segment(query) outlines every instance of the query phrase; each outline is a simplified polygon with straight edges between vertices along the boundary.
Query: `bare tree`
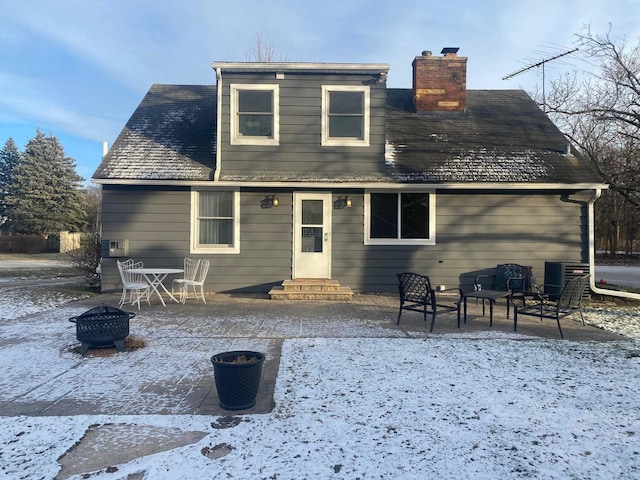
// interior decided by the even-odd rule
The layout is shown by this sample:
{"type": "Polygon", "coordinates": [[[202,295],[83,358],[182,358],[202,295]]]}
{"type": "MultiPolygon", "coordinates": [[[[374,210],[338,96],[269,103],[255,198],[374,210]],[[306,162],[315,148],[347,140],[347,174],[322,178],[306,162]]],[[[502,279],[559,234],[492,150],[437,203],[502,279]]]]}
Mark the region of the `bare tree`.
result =
{"type": "Polygon", "coordinates": [[[551,82],[547,103],[549,114],[564,133],[589,159],[611,188],[636,207],[640,208],[640,42],[633,48],[629,47],[626,37],[618,41],[613,39],[610,30],[604,35],[594,34],[587,25],[583,33],[577,35],[580,50],[594,66],[595,70],[583,76],[576,72],[551,82]]]}
{"type": "Polygon", "coordinates": [[[291,61],[286,57],[278,56],[275,46],[270,42],[266,40],[261,33],[255,33],[255,42],[251,48],[246,52],[246,61],[266,63],[275,62],[286,62],[291,61]]]}
{"type": "Polygon", "coordinates": [[[638,218],[640,214],[640,38],[636,45],[630,45],[627,37],[617,40],[612,36],[611,26],[605,34],[592,33],[590,26],[585,26],[583,32],[576,35],[578,47],[593,68],[590,72],[573,72],[551,82],[549,91],[546,96],[546,107],[548,114],[571,141],[588,159],[610,188],[597,205],[596,213],[601,245],[606,244],[614,254],[621,247],[631,254],[638,239],[638,218]]]}

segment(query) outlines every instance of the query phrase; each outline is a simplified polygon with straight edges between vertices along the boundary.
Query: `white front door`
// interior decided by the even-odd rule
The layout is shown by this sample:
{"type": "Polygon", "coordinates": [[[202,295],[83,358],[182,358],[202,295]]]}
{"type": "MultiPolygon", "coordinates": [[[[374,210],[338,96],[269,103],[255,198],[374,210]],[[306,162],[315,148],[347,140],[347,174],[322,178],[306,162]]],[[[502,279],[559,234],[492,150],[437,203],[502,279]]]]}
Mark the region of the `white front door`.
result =
{"type": "Polygon", "coordinates": [[[294,193],[294,235],[293,278],[320,278],[327,279],[331,278],[331,202],[332,198],[331,193],[294,193]]]}

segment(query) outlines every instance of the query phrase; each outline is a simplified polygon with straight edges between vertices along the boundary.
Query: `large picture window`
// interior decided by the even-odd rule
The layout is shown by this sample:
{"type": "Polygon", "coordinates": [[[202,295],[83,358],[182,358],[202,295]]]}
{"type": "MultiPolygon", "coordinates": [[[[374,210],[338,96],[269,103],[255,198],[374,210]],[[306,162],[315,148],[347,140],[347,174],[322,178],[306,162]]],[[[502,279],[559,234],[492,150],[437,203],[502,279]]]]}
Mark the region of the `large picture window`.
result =
{"type": "Polygon", "coordinates": [[[195,190],[192,193],[192,217],[191,250],[195,253],[237,253],[239,249],[239,201],[237,192],[230,191],[195,190]]]}
{"type": "Polygon", "coordinates": [[[279,141],[279,85],[231,85],[231,144],[238,144],[278,145],[279,141]]]}
{"type": "Polygon", "coordinates": [[[366,233],[365,243],[370,244],[435,244],[435,197],[433,193],[427,192],[371,192],[366,195],[366,209],[365,213],[366,233]]]}
{"type": "Polygon", "coordinates": [[[353,86],[323,86],[322,121],[322,145],[355,146],[368,146],[369,142],[370,94],[369,87],[353,86]]]}

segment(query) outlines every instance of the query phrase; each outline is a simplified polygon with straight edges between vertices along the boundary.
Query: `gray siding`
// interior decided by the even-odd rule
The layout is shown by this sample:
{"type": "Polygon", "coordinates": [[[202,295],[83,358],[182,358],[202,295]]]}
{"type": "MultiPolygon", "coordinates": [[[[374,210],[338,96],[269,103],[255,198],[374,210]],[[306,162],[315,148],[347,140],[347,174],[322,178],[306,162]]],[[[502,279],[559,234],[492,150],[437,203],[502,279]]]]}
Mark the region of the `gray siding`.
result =
{"type": "Polygon", "coordinates": [[[384,158],[385,133],[386,91],[384,83],[370,85],[371,110],[370,115],[370,147],[327,147],[321,145],[321,110],[323,85],[361,85],[372,80],[370,75],[299,75],[287,73],[284,80],[276,80],[273,75],[257,75],[225,74],[223,78],[221,132],[222,172],[253,172],[258,171],[281,172],[304,171],[322,173],[342,173],[383,172],[385,167],[384,158]],[[230,145],[230,86],[232,84],[280,84],[280,146],[243,145],[230,145]]]}
{"type": "MultiPolygon", "coordinates": [[[[544,261],[585,262],[587,258],[586,199],[573,196],[570,201],[563,201],[560,192],[546,193],[439,192],[436,197],[436,245],[418,247],[364,245],[363,192],[349,191],[354,207],[333,210],[332,255],[332,277],[358,292],[396,292],[396,272],[413,271],[429,275],[434,283],[461,287],[469,291],[476,274],[489,272],[496,264],[512,262],[531,265],[540,283],[544,280],[544,261]]],[[[129,257],[142,261],[148,266],[180,267],[184,257],[207,258],[212,262],[206,285],[206,291],[232,291],[265,292],[272,286],[292,277],[292,191],[245,189],[241,191],[240,254],[194,255],[189,254],[190,210],[190,188],[179,188],[104,186],[103,225],[104,254],[109,239],[129,238],[129,257]],[[280,202],[278,208],[262,209],[260,203],[266,193],[278,195],[280,202]]],[[[120,281],[114,259],[105,257],[103,264],[103,290],[120,289],[120,281]]],[[[346,192],[334,192],[334,198],[346,192]]]]}
{"type": "Polygon", "coordinates": [[[334,215],[333,250],[333,277],[356,291],[365,292],[397,292],[396,272],[411,271],[429,275],[434,283],[471,290],[474,277],[480,273],[489,273],[497,263],[519,263],[532,266],[539,282],[544,282],[544,261],[562,261],[583,262],[587,260],[586,197],[582,203],[561,201],[560,193],[544,194],[439,192],[436,198],[436,245],[419,247],[403,246],[382,246],[364,245],[363,216],[363,197],[354,196],[354,207],[334,215]]]}
{"type": "Polygon", "coordinates": [[[269,287],[291,277],[292,222],[292,194],[280,195],[280,207],[262,210],[260,203],[266,192],[242,191],[241,198],[240,254],[199,255],[190,253],[190,204],[191,192],[189,188],[128,187],[105,186],[103,192],[103,291],[122,288],[115,258],[107,257],[108,241],[114,239],[129,239],[129,257],[144,262],[145,266],[181,268],[184,257],[210,259],[211,265],[206,284],[206,291],[232,291],[238,289],[245,291],[267,291],[269,287]]]}

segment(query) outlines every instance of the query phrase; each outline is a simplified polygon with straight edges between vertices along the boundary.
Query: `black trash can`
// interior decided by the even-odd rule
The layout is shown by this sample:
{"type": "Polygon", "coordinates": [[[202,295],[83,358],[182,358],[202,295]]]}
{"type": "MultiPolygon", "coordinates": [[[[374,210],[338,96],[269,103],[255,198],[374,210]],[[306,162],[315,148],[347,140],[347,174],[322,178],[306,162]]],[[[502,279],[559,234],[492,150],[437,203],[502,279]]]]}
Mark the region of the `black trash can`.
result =
{"type": "Polygon", "coordinates": [[[220,405],[223,409],[232,410],[241,410],[251,408],[255,405],[261,379],[262,367],[265,357],[264,353],[249,351],[231,351],[213,355],[211,359],[214,369],[215,382],[220,405]]]}
{"type": "Polygon", "coordinates": [[[135,317],[135,313],[123,311],[117,308],[106,305],[101,305],[86,312],[79,316],[70,318],[69,321],[76,324],[76,339],[82,343],[81,354],[84,355],[89,347],[96,348],[101,348],[115,346],[119,352],[124,352],[124,340],[129,334],[129,320],[135,317]]]}

